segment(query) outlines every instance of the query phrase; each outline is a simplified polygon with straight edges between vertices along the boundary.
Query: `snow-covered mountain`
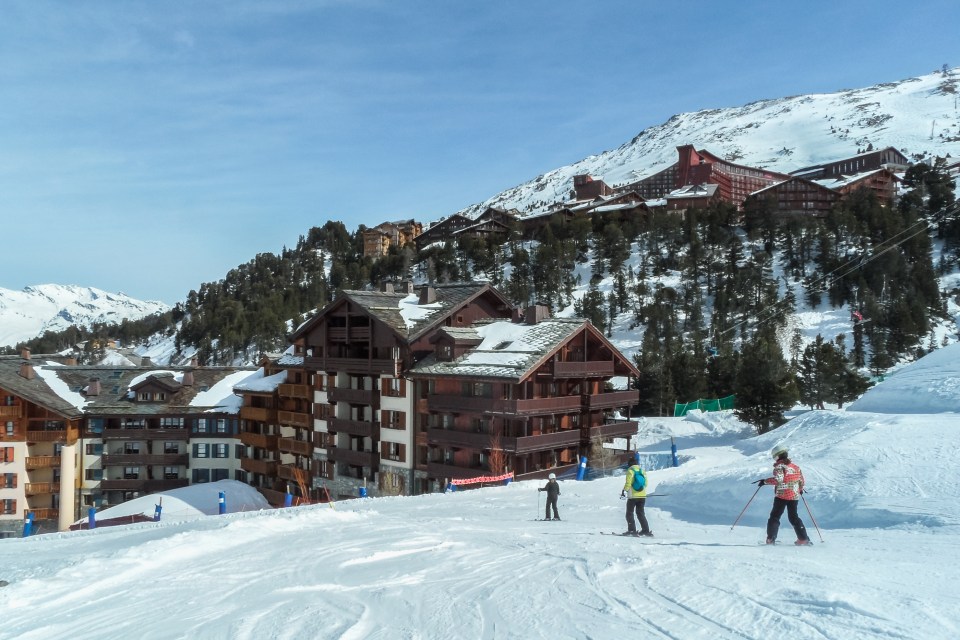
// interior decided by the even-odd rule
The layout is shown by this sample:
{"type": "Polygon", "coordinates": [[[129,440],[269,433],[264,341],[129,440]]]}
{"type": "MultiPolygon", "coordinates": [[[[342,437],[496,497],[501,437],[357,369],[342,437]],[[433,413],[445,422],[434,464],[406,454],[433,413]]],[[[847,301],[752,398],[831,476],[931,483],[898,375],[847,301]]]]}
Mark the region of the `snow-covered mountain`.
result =
{"type": "Polygon", "coordinates": [[[73,325],[87,327],[94,323],[118,323],[125,319],[133,320],[170,309],[168,305],[159,301],[143,301],[132,298],[122,293],[109,293],[96,288],[64,285],[47,284],[27,287],[20,291],[0,288],[0,346],[13,346],[20,342],[40,336],[47,331],[61,331],[73,325]]]}
{"type": "Polygon", "coordinates": [[[460,212],[473,216],[490,206],[516,208],[524,214],[568,198],[575,175],[589,174],[613,186],[631,183],[662,170],[677,161],[677,146],[690,144],[737,163],[788,173],[806,166],[853,156],[871,146],[876,149],[893,146],[915,161],[941,156],[960,157],[960,67],[919,77],[833,93],[795,96],[757,101],[743,106],[677,114],[662,124],[644,130],[622,146],[548,172],[460,212]]]}

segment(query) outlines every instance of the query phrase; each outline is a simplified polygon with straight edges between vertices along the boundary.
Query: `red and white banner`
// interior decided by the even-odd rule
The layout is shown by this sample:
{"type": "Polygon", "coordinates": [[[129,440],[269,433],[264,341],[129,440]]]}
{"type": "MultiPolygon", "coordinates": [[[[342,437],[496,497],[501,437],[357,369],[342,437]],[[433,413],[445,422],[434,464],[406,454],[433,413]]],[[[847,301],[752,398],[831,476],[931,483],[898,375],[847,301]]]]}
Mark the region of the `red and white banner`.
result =
{"type": "Polygon", "coordinates": [[[512,471],[498,476],[483,476],[466,479],[454,479],[450,480],[450,484],[459,486],[472,484],[483,483],[497,482],[509,479],[513,480],[514,474],[512,471]]]}

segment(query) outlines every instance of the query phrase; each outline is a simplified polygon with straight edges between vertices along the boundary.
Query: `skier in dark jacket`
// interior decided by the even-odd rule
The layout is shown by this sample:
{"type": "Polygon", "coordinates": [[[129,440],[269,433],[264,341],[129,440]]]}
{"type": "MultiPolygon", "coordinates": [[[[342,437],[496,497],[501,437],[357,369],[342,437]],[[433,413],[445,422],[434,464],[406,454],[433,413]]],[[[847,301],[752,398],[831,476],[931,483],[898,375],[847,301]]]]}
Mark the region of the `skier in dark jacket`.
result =
{"type": "Polygon", "coordinates": [[[538,489],[538,491],[547,493],[545,516],[545,520],[551,520],[551,506],[553,513],[553,520],[560,520],[557,505],[557,500],[560,494],[560,488],[554,473],[550,473],[548,477],[548,483],[543,487],[538,489]]]}
{"type": "Polygon", "coordinates": [[[755,482],[760,486],[767,484],[775,484],[775,495],[774,504],[768,520],[766,544],[774,544],[779,530],[780,520],[786,508],[789,521],[793,527],[797,536],[796,545],[807,545],[811,544],[804,525],[798,514],[798,502],[803,492],[805,482],[801,469],[789,459],[786,447],[778,446],[771,451],[774,461],[773,477],[761,479],[755,482]]]}
{"type": "Polygon", "coordinates": [[[628,529],[623,535],[652,537],[654,535],[650,530],[644,511],[646,494],[646,475],[639,464],[639,456],[633,456],[631,465],[627,470],[624,486],[621,495],[621,499],[627,498],[626,517],[628,529]],[[634,488],[634,477],[642,478],[642,486],[638,489],[634,488]],[[642,529],[637,533],[634,517],[634,511],[642,529]]]}

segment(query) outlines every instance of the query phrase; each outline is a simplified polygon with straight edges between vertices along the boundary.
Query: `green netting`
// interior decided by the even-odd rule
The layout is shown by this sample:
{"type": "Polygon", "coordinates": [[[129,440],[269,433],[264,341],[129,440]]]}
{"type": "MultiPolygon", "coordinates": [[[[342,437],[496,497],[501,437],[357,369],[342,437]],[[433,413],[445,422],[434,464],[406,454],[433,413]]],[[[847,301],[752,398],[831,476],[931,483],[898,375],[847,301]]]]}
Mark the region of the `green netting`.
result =
{"type": "Polygon", "coordinates": [[[734,408],[735,404],[735,396],[731,395],[726,397],[717,399],[700,399],[685,404],[681,403],[676,403],[675,408],[674,417],[682,417],[692,410],[698,410],[706,412],[711,411],[729,410],[734,408]]]}

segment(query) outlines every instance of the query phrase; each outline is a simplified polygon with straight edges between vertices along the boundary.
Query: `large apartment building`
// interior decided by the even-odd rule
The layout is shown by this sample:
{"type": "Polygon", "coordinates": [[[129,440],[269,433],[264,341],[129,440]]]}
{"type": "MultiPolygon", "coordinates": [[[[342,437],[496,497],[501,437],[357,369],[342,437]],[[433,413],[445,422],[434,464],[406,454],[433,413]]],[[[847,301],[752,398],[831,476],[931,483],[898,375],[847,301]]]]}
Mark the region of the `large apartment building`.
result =
{"type": "Polygon", "coordinates": [[[0,357],[0,489],[0,535],[17,535],[27,514],[31,512],[40,530],[67,530],[88,508],[118,504],[134,497],[203,482],[239,477],[241,458],[246,454],[237,437],[240,399],[232,393],[233,386],[254,373],[252,369],[194,367],[163,368],[151,367],[76,366],[72,360],[47,356],[34,358],[26,351],[20,357],[0,357]]]}
{"type": "Polygon", "coordinates": [[[415,290],[408,285],[376,291],[342,291],[334,302],[293,332],[294,352],[264,363],[264,378],[248,381],[235,389],[243,398],[241,440],[249,447],[248,478],[274,505],[296,498],[327,500],[365,495],[421,494],[443,489],[450,480],[480,476],[502,466],[518,476],[536,477],[548,470],[571,466],[593,443],[636,433],[636,424],[623,417],[625,409],[637,402],[637,391],[611,391],[608,382],[617,376],[625,387],[637,369],[585,320],[548,320],[544,307],[536,307],[519,315],[504,296],[487,283],[425,286],[415,290]],[[488,373],[468,363],[453,371],[448,368],[468,357],[516,360],[488,373]],[[497,342],[487,355],[483,336],[493,332],[521,333],[528,337],[511,341],[512,347],[497,342]]]}

